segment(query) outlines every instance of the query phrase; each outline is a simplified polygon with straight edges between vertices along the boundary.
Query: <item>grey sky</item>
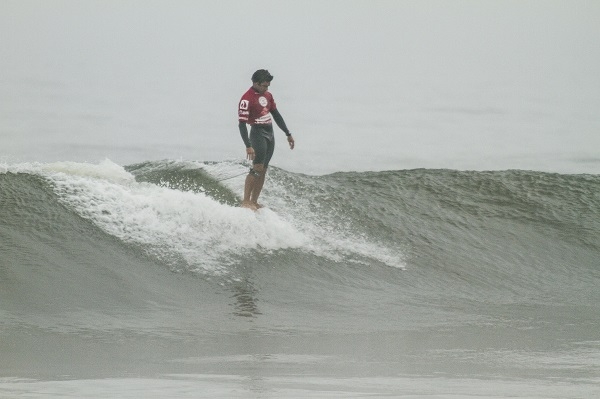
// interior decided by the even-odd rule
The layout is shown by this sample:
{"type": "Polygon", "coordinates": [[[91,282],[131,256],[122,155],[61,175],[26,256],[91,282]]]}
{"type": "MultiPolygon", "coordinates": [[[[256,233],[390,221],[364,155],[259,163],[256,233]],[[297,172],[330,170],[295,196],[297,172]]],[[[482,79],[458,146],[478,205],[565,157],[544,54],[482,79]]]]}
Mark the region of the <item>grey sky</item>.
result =
{"type": "MultiPolygon", "coordinates": [[[[272,1],[43,1],[1,0],[0,7],[0,66],[3,91],[0,104],[15,108],[14,102],[27,103],[31,101],[15,82],[28,79],[62,86],[62,96],[86,96],[80,107],[94,107],[112,96],[118,109],[127,109],[129,124],[149,113],[164,112],[184,137],[201,124],[211,129],[230,129],[234,106],[255,68],[268,68],[276,76],[272,89],[292,127],[299,127],[308,139],[321,145],[334,145],[321,137],[334,130],[333,142],[345,131],[352,136],[365,126],[380,126],[373,138],[375,145],[385,144],[387,137],[398,132],[397,126],[422,124],[422,134],[408,132],[403,141],[415,141],[417,153],[448,134],[448,120],[440,113],[515,112],[535,101],[562,109],[571,107],[563,118],[590,119],[600,106],[600,51],[600,1],[477,1],[473,0],[375,1],[342,0],[272,1]],[[149,108],[140,105],[140,95],[149,108]]],[[[590,140],[600,147],[592,120],[571,132],[577,141],[590,140]]],[[[563,144],[557,139],[548,150],[556,150],[563,144]]],[[[462,132],[459,127],[452,133],[460,140],[462,132]]],[[[482,125],[491,136],[494,130],[482,125]]],[[[151,134],[163,135],[159,128],[151,134]]]]}

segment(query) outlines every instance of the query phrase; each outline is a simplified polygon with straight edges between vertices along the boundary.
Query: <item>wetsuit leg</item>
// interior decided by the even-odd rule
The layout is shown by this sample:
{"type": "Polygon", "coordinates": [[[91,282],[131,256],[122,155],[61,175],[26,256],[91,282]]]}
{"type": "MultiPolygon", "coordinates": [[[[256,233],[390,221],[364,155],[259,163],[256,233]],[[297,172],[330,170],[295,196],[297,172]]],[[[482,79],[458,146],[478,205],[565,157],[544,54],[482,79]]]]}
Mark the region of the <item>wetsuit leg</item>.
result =
{"type": "Polygon", "coordinates": [[[274,139],[274,138],[270,140],[266,140],[267,142],[266,155],[265,153],[264,166],[265,170],[266,170],[273,155],[274,151],[275,144],[274,139]]]}
{"type": "Polygon", "coordinates": [[[271,126],[252,126],[249,138],[255,153],[252,168],[246,179],[243,205],[256,209],[260,207],[258,203],[258,198],[261,192],[265,180],[266,170],[274,151],[274,140],[271,126]]]}
{"type": "Polygon", "coordinates": [[[268,150],[268,140],[262,133],[260,129],[253,126],[250,133],[250,141],[255,153],[253,164],[262,164],[264,165],[268,150]]]}

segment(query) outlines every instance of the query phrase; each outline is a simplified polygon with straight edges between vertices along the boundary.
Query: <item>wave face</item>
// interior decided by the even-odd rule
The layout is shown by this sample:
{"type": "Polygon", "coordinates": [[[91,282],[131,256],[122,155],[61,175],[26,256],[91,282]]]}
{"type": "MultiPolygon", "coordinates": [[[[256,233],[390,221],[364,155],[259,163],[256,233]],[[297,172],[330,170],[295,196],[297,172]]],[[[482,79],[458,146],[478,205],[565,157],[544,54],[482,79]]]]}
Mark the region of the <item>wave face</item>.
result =
{"type": "Polygon", "coordinates": [[[111,245],[124,245],[174,270],[210,275],[227,275],[235,277],[236,266],[254,263],[248,258],[275,256],[282,264],[294,264],[299,256],[311,257],[320,268],[343,274],[348,264],[369,268],[373,279],[386,268],[409,269],[412,274],[426,276],[433,292],[452,281],[455,294],[508,296],[527,293],[530,297],[562,294],[568,299],[570,290],[590,284],[597,275],[600,250],[600,177],[593,175],[565,175],[520,171],[490,172],[462,172],[447,170],[420,170],[350,173],[339,173],[323,176],[305,176],[272,167],[262,198],[267,208],[255,213],[237,207],[245,176],[245,166],[234,162],[208,163],[165,161],[131,165],[124,168],[109,161],[96,165],[76,163],[28,164],[6,166],[1,178],[4,234],[12,236],[13,247],[37,248],[41,236],[63,235],[62,245],[67,253],[78,250],[68,243],[102,233],[116,239],[111,245]]]}
{"type": "MultiPolygon", "coordinates": [[[[382,341],[374,356],[385,363],[417,351],[393,334],[415,330],[436,342],[421,349],[422,354],[435,349],[435,362],[464,365],[466,356],[456,357],[457,346],[466,351],[472,339],[497,352],[515,346],[520,352],[547,353],[549,342],[563,342],[562,350],[585,348],[597,357],[597,326],[600,319],[600,175],[565,175],[523,171],[475,172],[444,170],[413,170],[332,174],[312,177],[272,167],[261,199],[266,207],[255,213],[237,206],[247,168],[240,162],[209,163],[174,161],[149,162],[122,167],[107,160],[97,165],[66,162],[47,164],[16,164],[0,166],[0,327],[18,337],[24,330],[45,333],[118,336],[127,341],[130,334],[184,340],[191,336],[213,337],[247,332],[248,326],[239,320],[251,320],[260,337],[296,336],[288,343],[299,355],[315,355],[305,348],[328,352],[334,335],[337,349],[351,353],[373,350],[369,345],[356,347],[356,341],[376,332],[382,341]],[[450,329],[465,341],[440,344],[440,332],[450,329]],[[317,343],[299,338],[305,334],[327,336],[317,343]]],[[[532,365],[511,352],[501,352],[515,374],[532,365]]],[[[597,365],[576,355],[581,378],[593,373],[597,365]]],[[[498,370],[483,354],[472,366],[498,370]]],[[[539,370],[540,375],[561,369],[555,362],[539,370]]],[[[186,366],[200,367],[188,359],[186,366]]]]}

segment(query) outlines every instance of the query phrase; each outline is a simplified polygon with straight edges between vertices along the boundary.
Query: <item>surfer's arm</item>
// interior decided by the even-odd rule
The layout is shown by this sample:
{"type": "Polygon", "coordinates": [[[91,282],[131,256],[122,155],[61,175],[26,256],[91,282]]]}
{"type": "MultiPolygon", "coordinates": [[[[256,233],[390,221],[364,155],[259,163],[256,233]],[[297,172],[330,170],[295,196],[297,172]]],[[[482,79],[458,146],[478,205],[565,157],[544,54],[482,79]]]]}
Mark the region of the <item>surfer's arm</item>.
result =
{"type": "Polygon", "coordinates": [[[247,159],[252,160],[254,159],[255,155],[254,150],[251,145],[251,143],[248,136],[248,131],[247,126],[245,122],[240,121],[238,126],[239,126],[240,133],[246,147],[246,155],[247,159]]]}
{"type": "Polygon", "coordinates": [[[250,143],[248,131],[247,126],[245,122],[240,121],[238,127],[239,125],[239,128],[240,134],[243,140],[246,147],[246,148],[250,148],[251,147],[251,143],[250,143]]]}
{"type": "Polygon", "coordinates": [[[277,109],[272,109],[270,112],[277,125],[286,135],[286,136],[290,136],[291,134],[285,123],[284,119],[283,118],[277,109]]]}

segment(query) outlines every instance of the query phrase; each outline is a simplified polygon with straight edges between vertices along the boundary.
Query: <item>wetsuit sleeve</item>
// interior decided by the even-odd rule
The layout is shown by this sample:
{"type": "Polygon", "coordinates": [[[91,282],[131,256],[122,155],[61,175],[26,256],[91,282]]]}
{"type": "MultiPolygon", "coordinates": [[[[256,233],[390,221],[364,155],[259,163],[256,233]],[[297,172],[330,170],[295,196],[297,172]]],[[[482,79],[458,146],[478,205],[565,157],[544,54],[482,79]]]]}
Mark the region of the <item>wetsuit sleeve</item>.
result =
{"type": "Polygon", "coordinates": [[[277,109],[272,109],[270,112],[277,125],[281,130],[285,132],[286,136],[290,136],[291,134],[285,123],[284,119],[283,118],[277,109]]]}
{"type": "Polygon", "coordinates": [[[247,148],[251,147],[251,144],[249,139],[247,126],[245,122],[239,122],[239,128],[240,134],[243,140],[246,147],[247,148]]]}

